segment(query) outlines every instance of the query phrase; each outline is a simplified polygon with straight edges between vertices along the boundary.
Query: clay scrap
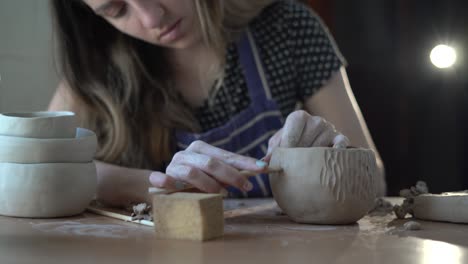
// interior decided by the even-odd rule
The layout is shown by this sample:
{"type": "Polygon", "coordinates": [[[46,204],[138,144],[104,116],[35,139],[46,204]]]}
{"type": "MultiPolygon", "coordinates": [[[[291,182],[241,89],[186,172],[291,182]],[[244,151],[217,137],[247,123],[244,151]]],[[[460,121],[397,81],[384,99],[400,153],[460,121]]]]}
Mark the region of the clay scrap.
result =
{"type": "Polygon", "coordinates": [[[413,213],[415,197],[420,196],[418,195],[428,194],[429,190],[427,184],[423,181],[418,181],[415,186],[413,186],[409,189],[404,189],[400,191],[400,196],[405,198],[402,205],[395,205],[393,209],[395,214],[398,219],[402,219],[406,218],[406,215],[411,214],[409,215],[414,216],[414,211],[413,213]]]}
{"type": "Polygon", "coordinates": [[[131,216],[133,208],[128,211],[128,209],[115,208],[107,207],[104,205],[95,200],[93,200],[86,209],[90,212],[95,214],[104,216],[120,220],[127,222],[130,222],[143,225],[148,226],[154,227],[154,223],[152,221],[143,219],[139,220],[132,220],[132,216],[131,216]]]}
{"type": "Polygon", "coordinates": [[[381,197],[380,197],[376,199],[375,198],[374,207],[369,213],[370,216],[384,216],[393,213],[393,210],[394,206],[388,201],[381,197]]]}
{"type": "Polygon", "coordinates": [[[409,231],[414,231],[421,230],[422,228],[421,224],[418,222],[413,221],[410,221],[406,222],[403,226],[404,230],[409,231]]]}
{"type": "Polygon", "coordinates": [[[145,203],[141,203],[133,206],[132,207],[131,221],[142,220],[153,221],[152,210],[152,206],[145,203]]]}

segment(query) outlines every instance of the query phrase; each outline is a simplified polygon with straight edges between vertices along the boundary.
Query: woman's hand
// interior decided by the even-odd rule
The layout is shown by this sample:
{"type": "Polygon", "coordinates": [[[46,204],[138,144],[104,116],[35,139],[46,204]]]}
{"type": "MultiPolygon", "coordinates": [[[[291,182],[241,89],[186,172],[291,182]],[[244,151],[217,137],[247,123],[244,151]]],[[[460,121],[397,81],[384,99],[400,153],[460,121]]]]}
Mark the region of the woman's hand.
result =
{"type": "Polygon", "coordinates": [[[155,187],[171,189],[175,188],[177,180],[190,184],[203,191],[210,193],[219,193],[227,185],[235,187],[243,191],[250,191],[253,187],[245,175],[241,174],[240,170],[245,170],[260,173],[265,172],[267,165],[265,162],[226,151],[208,144],[202,141],[195,141],[185,150],[176,153],[166,170],[166,173],[158,172],[153,172],[150,176],[150,181],[155,187]]]}
{"type": "Polygon", "coordinates": [[[277,147],[288,147],[286,148],[301,147],[332,146],[336,148],[345,148],[349,145],[349,141],[347,137],[337,131],[333,125],[322,118],[317,116],[313,116],[302,110],[298,110],[290,114],[287,118],[283,128],[270,138],[267,155],[264,160],[269,161],[273,149],[277,147]]]}

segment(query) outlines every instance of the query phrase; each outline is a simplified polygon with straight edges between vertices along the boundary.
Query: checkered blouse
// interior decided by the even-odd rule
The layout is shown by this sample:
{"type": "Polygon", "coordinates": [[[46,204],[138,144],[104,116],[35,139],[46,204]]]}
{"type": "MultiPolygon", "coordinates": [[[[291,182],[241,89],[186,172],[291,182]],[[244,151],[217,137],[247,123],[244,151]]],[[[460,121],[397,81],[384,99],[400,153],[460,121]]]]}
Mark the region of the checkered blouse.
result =
{"type": "MultiPolygon", "coordinates": [[[[319,17],[309,9],[303,5],[294,1],[280,0],[265,8],[263,12],[250,23],[250,27],[256,42],[262,60],[264,64],[266,77],[270,87],[273,98],[278,104],[284,118],[295,109],[296,105],[312,95],[329,80],[333,72],[337,71],[345,62],[337,48],[333,39],[319,17]]],[[[251,103],[235,43],[228,46],[225,70],[225,78],[222,86],[217,91],[211,104],[206,101],[202,106],[195,110],[195,115],[200,124],[203,132],[223,125],[233,116],[239,113],[251,103]]]]}

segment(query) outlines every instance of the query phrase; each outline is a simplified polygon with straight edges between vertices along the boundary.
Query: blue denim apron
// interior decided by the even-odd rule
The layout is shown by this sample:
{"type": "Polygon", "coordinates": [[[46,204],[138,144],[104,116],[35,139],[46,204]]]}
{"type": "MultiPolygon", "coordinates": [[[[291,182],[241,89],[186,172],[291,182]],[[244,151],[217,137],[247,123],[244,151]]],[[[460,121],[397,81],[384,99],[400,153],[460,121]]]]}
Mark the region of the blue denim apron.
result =
{"type": "MultiPolygon", "coordinates": [[[[219,148],[232,152],[259,159],[265,156],[267,151],[269,138],[277,131],[282,128],[284,120],[276,102],[272,100],[271,93],[264,72],[262,63],[251,32],[247,31],[243,36],[237,46],[241,64],[244,72],[251,102],[250,106],[232,118],[229,122],[224,125],[202,133],[190,133],[179,130],[175,133],[178,150],[186,149],[193,141],[200,140],[219,148]]],[[[228,187],[229,197],[267,197],[271,196],[271,191],[269,181],[267,174],[260,174],[249,179],[255,188],[247,193],[233,187],[228,187]]]]}

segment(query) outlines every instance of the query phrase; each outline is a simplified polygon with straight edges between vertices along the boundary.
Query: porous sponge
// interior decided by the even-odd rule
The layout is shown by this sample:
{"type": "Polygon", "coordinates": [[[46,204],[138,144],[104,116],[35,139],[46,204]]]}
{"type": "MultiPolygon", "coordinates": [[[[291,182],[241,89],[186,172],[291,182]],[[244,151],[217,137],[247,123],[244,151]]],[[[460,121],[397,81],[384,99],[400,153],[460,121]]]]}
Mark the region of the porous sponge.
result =
{"type": "Polygon", "coordinates": [[[213,239],[222,236],[224,231],[223,200],[221,194],[187,193],[175,193],[166,195],[154,195],[153,200],[153,213],[156,232],[157,237],[163,239],[177,239],[203,241],[213,239]]]}

